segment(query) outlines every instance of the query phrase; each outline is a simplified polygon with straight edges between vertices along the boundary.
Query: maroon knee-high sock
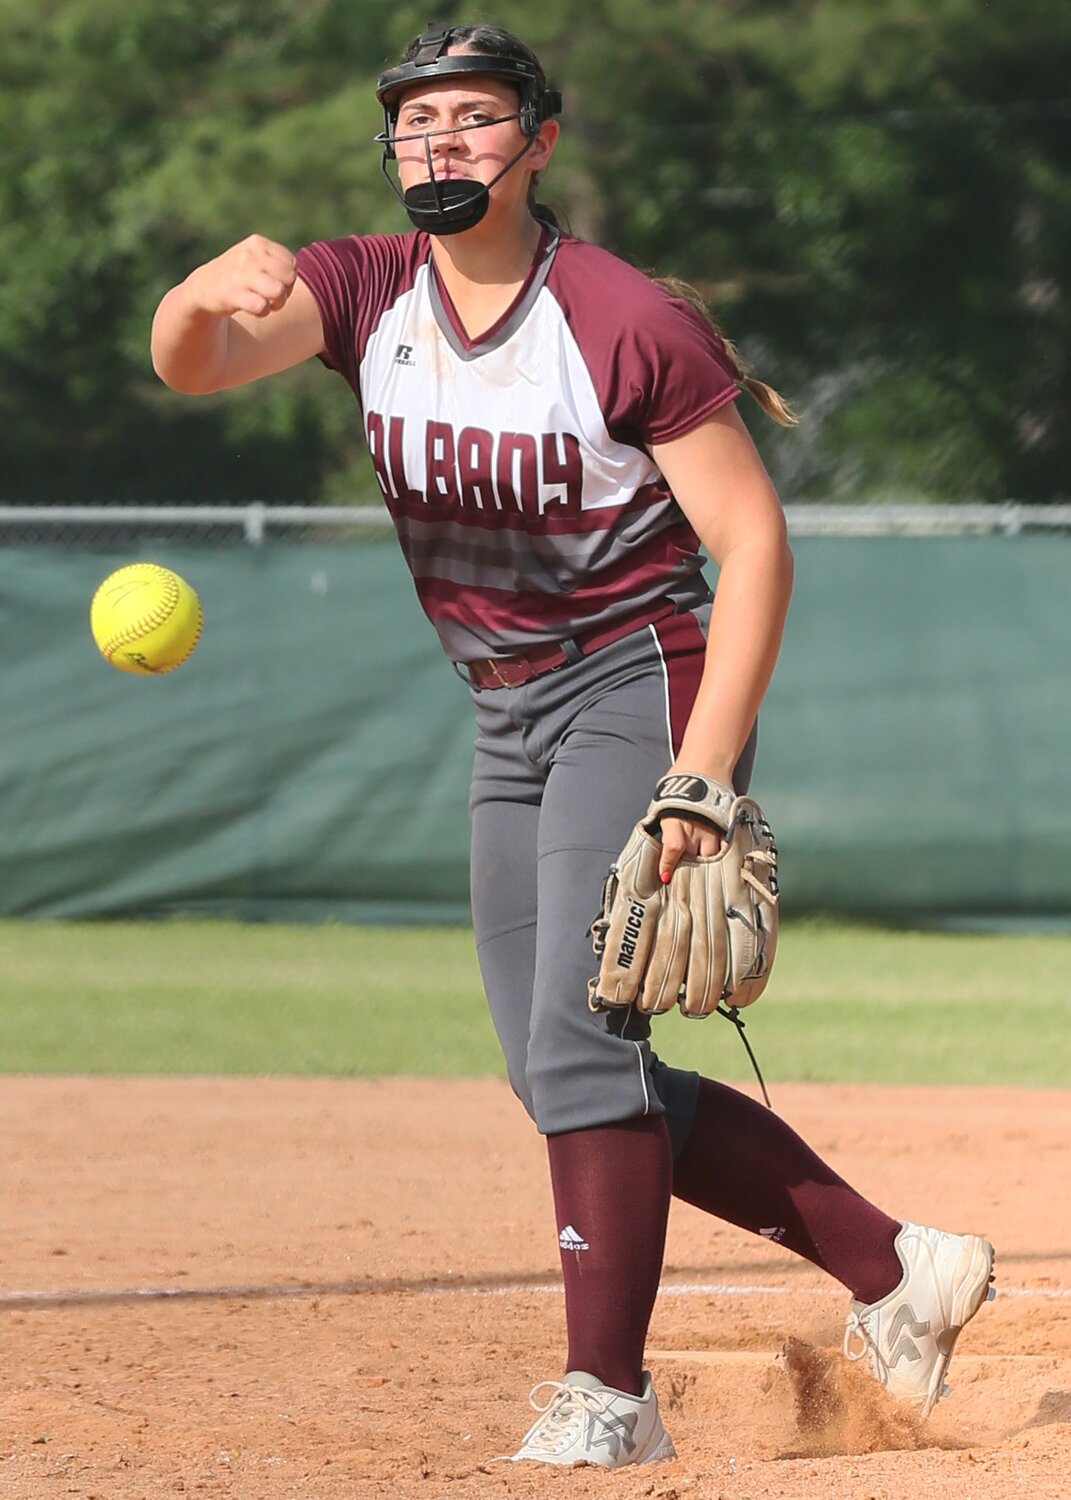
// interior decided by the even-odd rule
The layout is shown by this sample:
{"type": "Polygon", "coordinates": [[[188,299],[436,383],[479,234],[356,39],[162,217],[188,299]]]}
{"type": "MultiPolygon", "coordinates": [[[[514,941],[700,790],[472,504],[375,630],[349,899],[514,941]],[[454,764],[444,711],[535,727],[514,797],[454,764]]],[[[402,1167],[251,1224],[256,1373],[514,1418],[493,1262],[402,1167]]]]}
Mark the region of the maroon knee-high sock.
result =
{"type": "Polygon", "coordinates": [[[564,1280],[569,1349],[566,1370],[583,1370],[609,1386],[634,1394],[640,1393],[644,1344],[661,1272],[672,1179],[672,1154],[664,1116],[649,1116],[618,1123],[548,1136],[547,1141],[564,1280]]]}
{"type": "Polygon", "coordinates": [[[698,1106],[692,1131],[674,1169],[673,1194],[726,1221],[780,1243],[819,1266],[845,1285],[860,1302],[877,1301],[898,1286],[903,1271],[892,1243],[901,1226],[863,1198],[839,1176],[778,1116],[742,1093],[710,1080],[700,1079],[698,1106]]]}

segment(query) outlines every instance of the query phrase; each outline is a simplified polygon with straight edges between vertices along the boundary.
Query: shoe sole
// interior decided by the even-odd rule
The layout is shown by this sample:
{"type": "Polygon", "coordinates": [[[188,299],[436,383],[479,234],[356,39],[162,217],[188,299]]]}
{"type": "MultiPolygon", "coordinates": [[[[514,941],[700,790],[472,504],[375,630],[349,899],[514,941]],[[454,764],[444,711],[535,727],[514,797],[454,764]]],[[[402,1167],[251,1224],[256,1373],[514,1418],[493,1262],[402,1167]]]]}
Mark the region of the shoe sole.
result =
{"type": "Polygon", "coordinates": [[[941,1357],[936,1367],[921,1415],[923,1419],[928,1417],[937,1401],[944,1395],[945,1378],[960,1332],[986,1302],[995,1298],[994,1277],[995,1252],[992,1245],[982,1237],[970,1236],[961,1254],[961,1264],[957,1265],[949,1327],[938,1341],[941,1357]]]}

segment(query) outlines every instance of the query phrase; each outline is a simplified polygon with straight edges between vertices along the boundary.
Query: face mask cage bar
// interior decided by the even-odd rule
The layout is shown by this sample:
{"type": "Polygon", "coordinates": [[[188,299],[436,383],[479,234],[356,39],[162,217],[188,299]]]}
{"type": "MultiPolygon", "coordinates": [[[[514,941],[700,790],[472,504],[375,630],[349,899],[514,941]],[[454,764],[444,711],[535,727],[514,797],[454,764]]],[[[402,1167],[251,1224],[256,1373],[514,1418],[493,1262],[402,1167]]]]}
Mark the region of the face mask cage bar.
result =
{"type": "MultiPolygon", "coordinates": [[[[531,148],[535,136],[527,137],[521,148],[504,166],[489,185],[463,179],[436,179],[430,139],[434,135],[455,134],[459,130],[479,129],[502,121],[490,120],[476,125],[450,128],[390,138],[397,141],[419,140],[423,142],[428,175],[428,182],[412,187],[404,195],[388,171],[388,152],[385,146],[381,164],[381,170],[391,190],[407,210],[411,220],[417,227],[439,234],[456,233],[472,227],[480,221],[486,211],[490,190],[531,148]]],[[[513,120],[517,115],[502,117],[513,120]]]]}

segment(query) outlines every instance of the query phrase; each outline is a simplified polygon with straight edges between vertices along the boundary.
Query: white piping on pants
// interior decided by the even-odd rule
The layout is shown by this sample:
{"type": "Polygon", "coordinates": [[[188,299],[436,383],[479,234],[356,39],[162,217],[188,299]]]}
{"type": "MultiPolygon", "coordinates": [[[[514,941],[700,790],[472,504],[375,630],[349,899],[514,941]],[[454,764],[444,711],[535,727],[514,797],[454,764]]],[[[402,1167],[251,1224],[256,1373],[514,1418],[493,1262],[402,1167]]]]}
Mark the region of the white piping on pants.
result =
{"type": "Polygon", "coordinates": [[[668,669],[654,624],[646,627],[650,630],[663,671],[667,740],[669,748],[669,766],[673,763],[676,754],[673,742],[668,669]]]}
{"type": "Polygon", "coordinates": [[[650,1100],[646,1072],[644,1066],[644,1062],[642,1048],[639,1042],[633,1041],[632,1044],[637,1050],[641,1081],[644,1098],[644,1109],[643,1113],[645,1117],[650,1114],[650,1100]]]}

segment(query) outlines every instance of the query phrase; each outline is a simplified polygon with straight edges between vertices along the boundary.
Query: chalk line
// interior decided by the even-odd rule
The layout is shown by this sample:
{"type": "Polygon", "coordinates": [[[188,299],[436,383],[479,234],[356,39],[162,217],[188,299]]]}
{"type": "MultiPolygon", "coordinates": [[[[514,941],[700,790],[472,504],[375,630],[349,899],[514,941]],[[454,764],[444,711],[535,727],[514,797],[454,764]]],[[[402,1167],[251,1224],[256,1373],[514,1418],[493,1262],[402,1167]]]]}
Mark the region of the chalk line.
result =
{"type": "MultiPolygon", "coordinates": [[[[0,1294],[0,1311],[80,1305],[106,1305],[141,1302],[229,1300],[265,1300],[308,1297],[404,1294],[427,1296],[485,1296],[561,1295],[561,1284],[553,1280],[527,1283],[489,1280],[459,1283],[430,1278],[419,1280],[369,1280],[315,1284],[180,1286],[146,1286],[129,1288],[43,1289],[16,1289],[0,1294]]],[[[705,1296],[715,1298],[796,1297],[846,1297],[844,1288],[717,1282],[664,1283],[659,1292],[660,1297],[705,1296]]],[[[1008,1286],[997,1282],[998,1297],[1052,1300],[1071,1299],[1071,1288],[1008,1286]]]]}

